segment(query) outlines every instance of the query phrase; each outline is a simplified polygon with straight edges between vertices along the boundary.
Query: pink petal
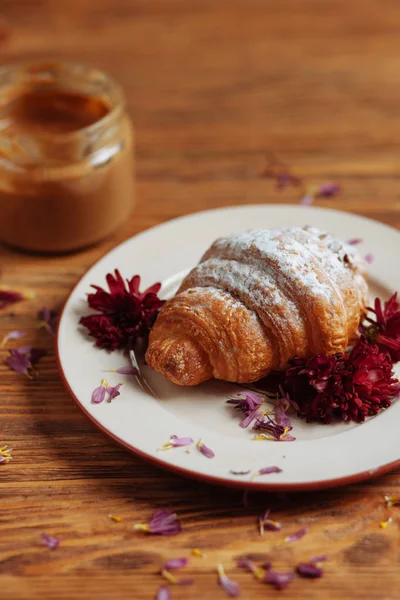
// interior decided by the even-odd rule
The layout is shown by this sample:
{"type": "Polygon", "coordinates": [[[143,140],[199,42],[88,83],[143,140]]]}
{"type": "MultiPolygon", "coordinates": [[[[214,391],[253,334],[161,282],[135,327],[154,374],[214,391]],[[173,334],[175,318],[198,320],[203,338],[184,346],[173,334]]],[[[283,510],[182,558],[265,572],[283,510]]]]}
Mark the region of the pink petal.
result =
{"type": "Polygon", "coordinates": [[[298,540],[305,536],[308,533],[309,529],[308,527],[305,527],[290,535],[285,538],[285,542],[290,543],[298,540]]]}
{"type": "Polygon", "coordinates": [[[312,204],[314,200],[314,196],[313,196],[309,194],[306,194],[301,198],[300,203],[301,205],[308,206],[312,204]]]}
{"type": "Polygon", "coordinates": [[[155,600],[171,600],[171,594],[168,586],[161,586],[158,590],[155,597],[155,600]]]}
{"type": "Polygon", "coordinates": [[[223,569],[219,567],[219,583],[229,597],[238,597],[240,594],[240,587],[238,583],[231,579],[227,577],[223,571],[223,569]]]}
{"type": "Polygon", "coordinates": [[[310,563],[299,563],[296,569],[298,574],[303,577],[310,578],[318,578],[322,576],[323,574],[323,570],[319,567],[314,564],[310,563]]]}
{"type": "Polygon", "coordinates": [[[177,558],[168,560],[163,567],[162,570],[169,570],[182,568],[187,566],[190,560],[186,557],[180,557],[182,558],[177,558]]]}
{"type": "Polygon", "coordinates": [[[60,542],[58,539],[53,536],[42,533],[41,538],[44,544],[49,548],[53,550],[54,550],[59,546],[60,542]]]}
{"type": "Polygon", "coordinates": [[[4,337],[3,340],[2,344],[4,345],[7,341],[12,340],[19,339],[25,336],[26,334],[26,332],[21,330],[20,331],[16,330],[13,330],[4,337]]]}
{"type": "Polygon", "coordinates": [[[353,238],[345,242],[349,245],[357,245],[363,242],[363,239],[361,238],[353,238]]]}
{"type": "Polygon", "coordinates": [[[277,572],[269,570],[265,573],[264,582],[268,583],[275,586],[279,590],[285,589],[290,582],[297,576],[292,572],[277,572]]]}
{"type": "Polygon", "coordinates": [[[197,446],[201,453],[206,457],[211,459],[212,458],[215,456],[215,453],[200,440],[199,441],[197,444],[197,446]]]}
{"type": "Polygon", "coordinates": [[[120,383],[115,386],[110,386],[106,387],[106,390],[109,395],[108,401],[111,402],[114,398],[119,396],[120,394],[119,390],[120,388],[123,384],[120,383]]]}
{"type": "Polygon", "coordinates": [[[262,475],[266,474],[277,473],[282,472],[282,469],[276,466],[271,466],[269,467],[265,467],[261,469],[258,471],[258,475],[262,475]]]}
{"type": "Polygon", "coordinates": [[[368,264],[372,264],[373,263],[375,259],[373,255],[371,253],[367,254],[364,258],[364,259],[368,264]]]}
{"type": "Polygon", "coordinates": [[[107,388],[103,385],[101,385],[95,389],[92,394],[91,401],[91,402],[96,404],[98,403],[102,403],[105,399],[106,392],[107,388]]]}
{"type": "Polygon", "coordinates": [[[172,445],[177,447],[190,445],[194,443],[193,439],[189,437],[179,437],[175,435],[171,435],[171,441],[172,445]]]}
{"type": "Polygon", "coordinates": [[[134,367],[130,365],[128,365],[119,368],[115,370],[116,373],[126,375],[139,375],[139,370],[134,367]]]}

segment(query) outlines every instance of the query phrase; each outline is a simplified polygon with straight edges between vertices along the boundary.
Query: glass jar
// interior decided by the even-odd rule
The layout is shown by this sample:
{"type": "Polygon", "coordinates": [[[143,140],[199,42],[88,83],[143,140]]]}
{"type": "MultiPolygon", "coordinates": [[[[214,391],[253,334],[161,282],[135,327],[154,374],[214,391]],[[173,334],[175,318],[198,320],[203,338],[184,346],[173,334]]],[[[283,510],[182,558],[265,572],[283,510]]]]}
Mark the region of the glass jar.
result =
{"type": "Polygon", "coordinates": [[[103,239],[128,218],[134,203],[133,174],[133,144],[131,123],[125,111],[125,100],[121,88],[102,72],[79,64],[52,61],[38,63],[7,66],[0,69],[0,241],[23,249],[42,252],[62,252],[80,249],[103,239]]]}

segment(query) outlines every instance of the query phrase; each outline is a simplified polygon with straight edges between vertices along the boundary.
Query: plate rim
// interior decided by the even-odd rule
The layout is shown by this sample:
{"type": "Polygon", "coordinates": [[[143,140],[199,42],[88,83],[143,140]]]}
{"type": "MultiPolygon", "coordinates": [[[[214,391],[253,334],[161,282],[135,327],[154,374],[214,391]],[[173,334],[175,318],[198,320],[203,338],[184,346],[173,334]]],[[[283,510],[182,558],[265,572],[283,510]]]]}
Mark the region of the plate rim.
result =
{"type": "MultiPolygon", "coordinates": [[[[223,479],[218,476],[196,471],[167,462],[134,446],[117,436],[99,422],[84,406],[72,390],[62,367],[59,344],[59,329],[68,303],[81,281],[93,267],[110,254],[136,238],[179,221],[189,220],[199,215],[218,212],[228,212],[235,209],[272,208],[288,209],[292,208],[301,209],[307,211],[309,207],[296,204],[284,204],[272,203],[270,204],[251,204],[228,206],[198,211],[167,220],[146,229],[124,240],[103,254],[84,270],[68,294],[61,308],[57,325],[55,339],[55,353],[57,368],[64,387],[77,406],[95,427],[104,435],[132,454],[160,468],[191,479],[205,483],[217,485],[227,488],[254,491],[294,491],[315,491],[348,485],[376,478],[392,471],[400,467],[400,458],[370,470],[366,470],[350,475],[316,481],[289,483],[283,483],[268,481],[249,481],[229,479],[223,479]]],[[[396,232],[400,235],[400,230],[379,221],[354,213],[326,207],[312,206],[313,210],[328,213],[332,212],[355,217],[380,226],[396,232]]]]}

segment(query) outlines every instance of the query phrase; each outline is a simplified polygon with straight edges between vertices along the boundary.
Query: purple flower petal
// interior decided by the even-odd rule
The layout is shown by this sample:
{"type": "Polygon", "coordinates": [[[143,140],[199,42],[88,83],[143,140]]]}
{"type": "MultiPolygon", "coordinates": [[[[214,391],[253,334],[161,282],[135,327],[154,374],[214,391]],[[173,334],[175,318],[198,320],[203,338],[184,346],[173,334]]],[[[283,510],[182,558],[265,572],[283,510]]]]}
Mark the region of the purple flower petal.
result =
{"type": "Polygon", "coordinates": [[[230,470],[230,472],[232,475],[239,476],[243,476],[248,475],[251,471],[250,469],[246,471],[240,471],[230,470]]]}
{"type": "Polygon", "coordinates": [[[58,311],[52,310],[47,307],[43,307],[39,314],[39,318],[46,329],[51,335],[54,335],[56,330],[58,321],[59,315],[58,311]]]}
{"type": "Polygon", "coordinates": [[[270,509],[267,509],[265,513],[261,516],[259,518],[259,525],[260,535],[263,535],[265,530],[272,531],[279,531],[283,528],[282,527],[281,523],[269,519],[270,509]]]}
{"type": "Polygon", "coordinates": [[[189,437],[179,437],[175,435],[172,435],[170,440],[172,445],[177,447],[186,446],[190,445],[194,443],[193,439],[189,437]]]}
{"type": "Polygon", "coordinates": [[[155,600],[171,600],[171,595],[170,590],[168,586],[161,586],[158,590],[155,597],[155,600]]]}
{"type": "Polygon", "coordinates": [[[177,581],[178,586],[179,585],[187,586],[189,585],[193,585],[194,583],[194,579],[192,578],[182,578],[177,581]]]}
{"type": "Polygon", "coordinates": [[[253,479],[258,476],[275,473],[279,473],[282,472],[282,469],[277,466],[268,466],[270,467],[265,467],[257,471],[252,477],[252,479],[253,479]]]}
{"type": "Polygon", "coordinates": [[[21,330],[13,330],[6,335],[1,342],[0,347],[4,347],[10,339],[11,340],[20,339],[26,335],[26,332],[21,330]]]}
{"type": "Polygon", "coordinates": [[[311,563],[316,563],[323,562],[327,560],[328,556],[327,554],[323,554],[315,556],[314,556],[310,558],[308,562],[311,563]]]}
{"type": "Polygon", "coordinates": [[[41,538],[43,542],[46,546],[52,550],[54,550],[59,546],[60,542],[58,539],[53,536],[42,533],[41,538]]]}
{"type": "Polygon", "coordinates": [[[182,558],[177,558],[168,560],[165,564],[162,569],[165,570],[177,569],[185,567],[188,565],[189,559],[186,557],[180,557],[182,558]]]}
{"type": "Polygon", "coordinates": [[[280,426],[289,430],[291,430],[292,426],[290,418],[287,416],[285,408],[285,402],[278,400],[275,405],[274,412],[275,422],[280,426]]]}
{"type": "Polygon", "coordinates": [[[300,200],[300,204],[304,206],[309,206],[313,203],[314,199],[314,196],[310,194],[304,194],[300,200]]]}
{"type": "Polygon", "coordinates": [[[364,259],[368,264],[372,264],[373,263],[375,259],[373,255],[371,253],[367,254],[364,258],[364,259]]]}
{"type": "Polygon", "coordinates": [[[21,350],[9,350],[10,355],[5,359],[5,363],[9,366],[8,367],[18,373],[24,374],[28,374],[28,370],[32,367],[31,362],[27,354],[21,353],[21,350]]]}
{"type": "Polygon", "coordinates": [[[119,388],[124,384],[120,383],[115,386],[107,386],[106,390],[109,395],[108,402],[111,402],[114,398],[119,396],[120,395],[119,388]]]}
{"type": "Polygon", "coordinates": [[[345,242],[349,245],[357,245],[363,242],[363,239],[361,238],[353,238],[345,242]]]}
{"type": "Polygon", "coordinates": [[[290,535],[285,538],[285,542],[290,543],[298,540],[305,536],[308,533],[309,529],[308,527],[305,527],[290,535]]]}
{"type": "Polygon", "coordinates": [[[208,447],[203,443],[201,439],[200,439],[197,444],[197,446],[201,453],[206,457],[211,459],[212,458],[215,456],[215,453],[208,447]]]}
{"type": "Polygon", "coordinates": [[[262,579],[264,576],[264,572],[263,568],[259,567],[252,562],[248,557],[244,556],[239,558],[237,562],[237,566],[244,569],[249,572],[250,572],[255,575],[258,579],[262,579]]]}
{"type": "Polygon", "coordinates": [[[250,490],[245,490],[242,497],[242,503],[245,508],[247,508],[249,503],[248,501],[249,491],[250,490]]]}
{"type": "Polygon", "coordinates": [[[239,424],[241,428],[246,428],[257,418],[262,416],[262,411],[258,409],[252,411],[250,411],[244,419],[239,424]]]}
{"type": "Polygon", "coordinates": [[[233,597],[238,597],[240,594],[240,588],[239,584],[225,575],[224,570],[222,565],[218,565],[218,580],[220,585],[224,590],[228,596],[233,597]]]}
{"type": "Polygon", "coordinates": [[[288,585],[296,576],[293,572],[279,572],[268,570],[265,574],[264,578],[264,582],[273,585],[280,590],[285,589],[288,585]]]}
{"type": "Polygon", "coordinates": [[[332,197],[340,193],[341,189],[340,185],[338,183],[334,182],[324,182],[317,187],[316,192],[316,196],[319,197],[332,197]]]}
{"type": "Polygon", "coordinates": [[[162,509],[157,509],[149,523],[145,524],[138,524],[134,525],[134,529],[145,532],[160,535],[175,535],[181,532],[181,525],[176,514],[172,511],[166,511],[162,509]]]}
{"type": "Polygon", "coordinates": [[[310,578],[318,578],[322,576],[323,575],[323,571],[321,568],[310,562],[311,563],[300,563],[298,564],[296,569],[298,574],[303,577],[310,578]]]}
{"type": "Polygon", "coordinates": [[[96,404],[101,403],[105,400],[106,393],[108,386],[108,385],[107,381],[103,379],[100,386],[95,389],[92,394],[91,398],[91,402],[96,404]]]}

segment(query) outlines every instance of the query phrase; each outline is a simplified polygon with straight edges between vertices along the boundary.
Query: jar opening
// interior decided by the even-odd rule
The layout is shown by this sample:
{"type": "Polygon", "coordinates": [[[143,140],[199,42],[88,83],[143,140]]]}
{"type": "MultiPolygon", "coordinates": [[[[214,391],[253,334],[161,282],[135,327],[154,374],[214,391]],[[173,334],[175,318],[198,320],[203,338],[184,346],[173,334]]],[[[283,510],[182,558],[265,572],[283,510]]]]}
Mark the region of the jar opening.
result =
{"type": "Polygon", "coordinates": [[[36,164],[46,158],[51,162],[64,159],[71,154],[69,150],[72,144],[82,150],[82,156],[87,152],[101,148],[104,138],[108,140],[115,129],[124,110],[124,98],[120,87],[103,73],[87,66],[66,62],[47,61],[33,64],[21,64],[0,68],[0,158],[9,158],[17,164],[36,164]]]}

